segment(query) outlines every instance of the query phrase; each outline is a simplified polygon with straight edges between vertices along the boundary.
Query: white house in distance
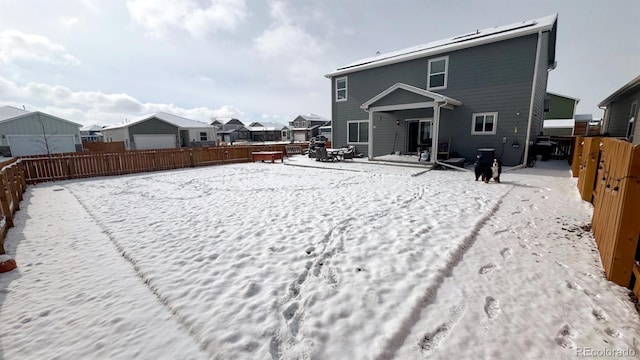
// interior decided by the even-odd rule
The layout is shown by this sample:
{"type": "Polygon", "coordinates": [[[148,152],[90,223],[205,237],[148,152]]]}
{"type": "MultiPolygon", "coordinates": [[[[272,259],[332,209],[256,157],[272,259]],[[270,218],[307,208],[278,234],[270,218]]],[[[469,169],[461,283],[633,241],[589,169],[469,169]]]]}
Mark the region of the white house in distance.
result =
{"type": "Polygon", "coordinates": [[[101,132],[105,142],[123,141],[127,150],[135,150],[173,148],[207,146],[216,146],[216,130],[212,125],[163,112],[159,112],[135,118],[122,124],[103,128],[101,132]]]}
{"type": "Polygon", "coordinates": [[[2,106],[0,110],[0,151],[2,155],[7,157],[14,156],[43,155],[57,153],[64,153],[82,151],[82,146],[79,129],[83,125],[38,111],[32,112],[10,106],[2,106]]]}

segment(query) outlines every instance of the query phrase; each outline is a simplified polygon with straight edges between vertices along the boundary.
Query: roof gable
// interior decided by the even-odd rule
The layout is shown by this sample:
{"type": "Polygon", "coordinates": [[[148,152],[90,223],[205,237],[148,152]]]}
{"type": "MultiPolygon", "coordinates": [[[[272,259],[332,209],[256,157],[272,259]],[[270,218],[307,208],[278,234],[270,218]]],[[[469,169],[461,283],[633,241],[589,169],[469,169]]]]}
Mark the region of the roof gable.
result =
{"type": "Polygon", "coordinates": [[[163,112],[159,112],[141,116],[133,119],[126,123],[107,127],[105,130],[108,130],[128,127],[154,118],[180,128],[211,128],[212,126],[208,124],[201,122],[189,119],[176,115],[163,112]]]}
{"type": "MultiPolygon", "coordinates": [[[[402,83],[396,83],[379,94],[375,96],[366,102],[360,107],[365,110],[368,109],[377,102],[395,92],[400,91],[406,91],[412,93],[421,97],[425,100],[431,100],[431,102],[441,103],[445,103],[458,106],[463,104],[462,102],[442,95],[437,93],[422,89],[409,85],[402,83]]],[[[415,98],[419,100],[419,97],[415,98]]]]}
{"type": "Polygon", "coordinates": [[[599,108],[605,106],[612,102],[614,102],[632,92],[634,92],[640,89],[640,76],[638,76],[632,80],[628,83],[624,85],[598,104],[599,108]]]}
{"type": "Polygon", "coordinates": [[[445,39],[370,57],[356,61],[341,67],[325,76],[329,78],[353,72],[411,60],[441,54],[452,51],[528,35],[543,31],[549,31],[553,33],[549,43],[549,60],[552,64],[555,60],[555,29],[557,21],[557,13],[542,18],[496,27],[479,30],[445,39]]]}

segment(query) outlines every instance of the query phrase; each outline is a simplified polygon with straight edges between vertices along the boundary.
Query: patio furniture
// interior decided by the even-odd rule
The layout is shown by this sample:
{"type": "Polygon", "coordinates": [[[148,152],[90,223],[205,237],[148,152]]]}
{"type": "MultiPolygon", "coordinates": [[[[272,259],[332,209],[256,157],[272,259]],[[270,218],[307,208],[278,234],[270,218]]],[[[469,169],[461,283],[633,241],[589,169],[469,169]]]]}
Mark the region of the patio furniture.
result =
{"type": "Polygon", "coordinates": [[[282,163],[283,161],[283,152],[281,151],[262,151],[258,152],[252,152],[252,159],[254,162],[260,159],[263,163],[266,160],[271,162],[273,164],[276,159],[280,159],[282,163]]]}

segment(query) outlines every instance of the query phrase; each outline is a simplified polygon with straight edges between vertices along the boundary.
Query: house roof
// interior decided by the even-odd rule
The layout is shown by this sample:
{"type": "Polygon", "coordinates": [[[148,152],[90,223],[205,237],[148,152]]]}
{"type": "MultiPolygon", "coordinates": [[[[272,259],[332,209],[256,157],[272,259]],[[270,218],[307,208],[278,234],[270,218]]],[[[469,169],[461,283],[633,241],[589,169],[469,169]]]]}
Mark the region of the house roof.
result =
{"type": "Polygon", "coordinates": [[[636,91],[640,88],[640,76],[638,76],[632,80],[628,83],[624,85],[602,101],[597,105],[600,107],[606,106],[608,104],[616,101],[630,93],[636,91]]]}
{"type": "Polygon", "coordinates": [[[76,126],[81,127],[82,125],[71,121],[38,111],[32,112],[24,110],[10,106],[4,106],[0,108],[0,122],[5,122],[17,120],[32,114],[42,114],[59,120],[65,122],[72,124],[76,126]]]}
{"type": "Polygon", "coordinates": [[[301,117],[306,120],[311,121],[329,121],[329,120],[318,115],[311,113],[304,115],[298,115],[301,117]]]}
{"type": "Polygon", "coordinates": [[[248,126],[249,131],[279,131],[285,128],[285,126],[276,122],[255,122],[250,125],[254,125],[252,126],[248,126]]]}
{"type": "Polygon", "coordinates": [[[341,67],[324,76],[328,78],[353,72],[435,55],[443,53],[519,37],[536,33],[539,31],[551,31],[554,27],[557,21],[557,14],[553,14],[542,18],[514,23],[509,25],[501,26],[480,30],[476,30],[470,33],[460,35],[396,51],[390,52],[359,60],[341,67]]]}
{"type": "Polygon", "coordinates": [[[8,120],[9,119],[30,113],[31,112],[11,106],[3,106],[1,107],[0,108],[0,121],[8,120]]]}
{"type": "Polygon", "coordinates": [[[568,96],[560,94],[555,92],[551,92],[547,91],[547,94],[553,95],[564,98],[568,99],[573,100],[577,103],[581,100],[578,98],[568,96]]]}
{"type": "Polygon", "coordinates": [[[110,126],[105,128],[105,130],[108,130],[121,128],[125,128],[130,126],[150,119],[155,118],[173,125],[180,128],[211,128],[212,126],[208,124],[201,122],[189,119],[176,115],[163,112],[154,113],[134,118],[129,122],[117,125],[110,126]]]}
{"type": "Polygon", "coordinates": [[[371,105],[395,91],[399,89],[405,90],[425,97],[433,99],[436,102],[449,104],[458,106],[463,104],[462,102],[446,96],[433,92],[415,87],[407,84],[401,83],[396,83],[372,98],[360,106],[362,109],[367,110],[371,105]]]}
{"type": "Polygon", "coordinates": [[[575,126],[575,120],[573,119],[546,119],[548,120],[544,120],[543,128],[574,128],[575,126]]]}

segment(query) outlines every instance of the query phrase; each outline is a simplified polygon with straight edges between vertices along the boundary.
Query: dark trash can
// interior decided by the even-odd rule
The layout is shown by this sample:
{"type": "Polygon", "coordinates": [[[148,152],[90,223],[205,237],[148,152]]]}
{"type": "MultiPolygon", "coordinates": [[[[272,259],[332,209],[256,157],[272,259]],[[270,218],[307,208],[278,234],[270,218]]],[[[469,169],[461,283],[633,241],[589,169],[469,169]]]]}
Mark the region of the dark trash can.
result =
{"type": "Polygon", "coordinates": [[[495,157],[495,149],[491,148],[480,148],[478,149],[477,150],[477,163],[480,164],[491,166],[492,162],[495,157]]]}

